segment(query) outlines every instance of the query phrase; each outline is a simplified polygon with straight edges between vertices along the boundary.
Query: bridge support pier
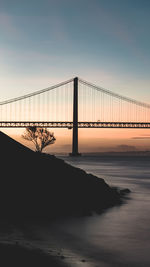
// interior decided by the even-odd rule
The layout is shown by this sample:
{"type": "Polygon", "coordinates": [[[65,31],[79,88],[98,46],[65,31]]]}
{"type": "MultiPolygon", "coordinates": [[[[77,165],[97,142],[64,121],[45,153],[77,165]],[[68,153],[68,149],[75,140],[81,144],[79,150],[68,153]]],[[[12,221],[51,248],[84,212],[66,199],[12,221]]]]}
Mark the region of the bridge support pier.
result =
{"type": "Polygon", "coordinates": [[[72,149],[72,153],[70,153],[70,156],[78,156],[82,155],[78,152],[78,77],[75,77],[74,80],[74,84],[73,101],[73,132],[72,149]]]}

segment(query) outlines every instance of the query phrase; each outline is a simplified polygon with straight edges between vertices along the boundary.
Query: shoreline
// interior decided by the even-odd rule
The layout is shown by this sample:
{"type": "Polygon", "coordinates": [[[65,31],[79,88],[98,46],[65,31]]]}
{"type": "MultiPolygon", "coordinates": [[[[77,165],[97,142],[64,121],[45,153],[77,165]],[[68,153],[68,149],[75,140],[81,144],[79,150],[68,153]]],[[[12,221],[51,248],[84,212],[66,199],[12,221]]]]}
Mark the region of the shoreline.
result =
{"type": "Polygon", "coordinates": [[[16,267],[22,267],[31,266],[42,267],[40,266],[47,267],[65,267],[68,265],[62,261],[65,259],[63,256],[58,256],[58,257],[50,255],[42,251],[41,249],[25,247],[17,242],[13,244],[14,243],[4,242],[0,242],[0,265],[2,266],[9,267],[12,265],[16,267]]]}
{"type": "Polygon", "coordinates": [[[59,217],[88,215],[92,212],[100,212],[108,208],[122,203],[122,192],[110,186],[106,183],[104,179],[98,177],[79,168],[72,166],[63,160],[52,155],[36,153],[1,132],[0,133],[1,152],[3,155],[1,164],[5,170],[5,178],[2,176],[1,183],[1,188],[3,188],[0,196],[1,200],[1,218],[8,218],[13,220],[23,218],[47,218],[51,219],[59,217]],[[20,173],[19,169],[23,169],[22,179],[20,179],[20,173]]]}
{"type": "MultiPolygon", "coordinates": [[[[24,226],[25,220],[29,220],[29,226],[32,226],[31,220],[39,221],[43,219],[52,221],[54,219],[80,217],[85,218],[93,213],[100,214],[110,208],[123,204],[125,195],[131,192],[127,189],[121,190],[106,183],[104,179],[96,176],[70,164],[52,155],[42,154],[36,153],[25,147],[6,135],[0,132],[1,152],[3,154],[2,163],[6,175],[1,177],[1,188],[3,188],[0,195],[1,201],[1,219],[5,220],[12,224],[14,231],[19,230],[24,226]],[[20,169],[24,171],[20,174],[20,169]]],[[[32,248],[23,242],[15,240],[13,244],[9,244],[9,238],[7,244],[0,244],[0,254],[1,252],[0,263],[5,261],[5,267],[10,266],[13,261],[15,267],[37,266],[50,267],[60,267],[67,266],[64,254],[51,255],[50,251],[51,247],[48,247],[48,253],[45,253],[44,248],[37,249],[36,245],[32,248]]],[[[8,238],[16,236],[11,234],[7,229],[6,224],[4,224],[8,238]]],[[[64,246],[62,239],[58,241],[64,246]]],[[[40,234],[40,230],[37,228],[37,234],[40,234]]],[[[34,224],[34,230],[36,227],[36,221],[34,224]]],[[[80,262],[86,260],[81,258],[80,262]]],[[[60,238],[62,233],[60,228],[60,238]]],[[[66,236],[63,236],[65,242],[66,236]]],[[[70,241],[69,232],[68,237],[70,241]]]]}

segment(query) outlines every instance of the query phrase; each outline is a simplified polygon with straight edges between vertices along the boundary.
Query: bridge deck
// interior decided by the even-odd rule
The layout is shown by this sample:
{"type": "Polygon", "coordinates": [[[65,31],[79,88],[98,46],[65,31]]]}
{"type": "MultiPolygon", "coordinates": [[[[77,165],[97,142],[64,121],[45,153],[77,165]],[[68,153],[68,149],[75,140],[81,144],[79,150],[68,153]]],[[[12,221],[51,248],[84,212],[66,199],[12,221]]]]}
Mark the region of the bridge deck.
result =
{"type": "MultiPolygon", "coordinates": [[[[73,127],[73,122],[66,122],[68,121],[63,122],[57,121],[58,122],[49,121],[51,122],[41,121],[12,121],[0,121],[0,128],[25,128],[31,126],[41,127],[52,128],[65,128],[72,129],[73,127]]],[[[150,127],[150,121],[149,123],[147,122],[101,122],[97,121],[99,122],[78,122],[78,128],[144,128],[149,129],[150,127]]]]}

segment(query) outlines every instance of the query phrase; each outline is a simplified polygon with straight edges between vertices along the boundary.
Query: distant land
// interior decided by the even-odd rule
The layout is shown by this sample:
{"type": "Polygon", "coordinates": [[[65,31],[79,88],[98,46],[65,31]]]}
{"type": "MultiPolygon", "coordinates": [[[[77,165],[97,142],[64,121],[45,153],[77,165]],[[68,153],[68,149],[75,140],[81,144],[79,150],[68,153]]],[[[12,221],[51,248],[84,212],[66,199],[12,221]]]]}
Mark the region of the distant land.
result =
{"type": "MultiPolygon", "coordinates": [[[[123,157],[150,157],[150,151],[140,151],[136,150],[138,151],[133,151],[117,152],[113,151],[103,152],[85,152],[81,153],[83,158],[83,156],[86,157],[90,156],[101,157],[111,157],[109,156],[116,157],[120,157],[118,156],[123,157]]],[[[59,157],[68,156],[68,153],[62,153],[56,152],[58,153],[51,153],[59,157]]]]}
{"type": "Polygon", "coordinates": [[[136,150],[138,151],[133,151],[117,152],[113,151],[107,152],[94,152],[84,153],[81,155],[88,156],[102,156],[100,157],[105,156],[132,156],[130,157],[134,156],[138,157],[139,155],[139,157],[143,156],[150,157],[150,151],[140,151],[136,150]]]}

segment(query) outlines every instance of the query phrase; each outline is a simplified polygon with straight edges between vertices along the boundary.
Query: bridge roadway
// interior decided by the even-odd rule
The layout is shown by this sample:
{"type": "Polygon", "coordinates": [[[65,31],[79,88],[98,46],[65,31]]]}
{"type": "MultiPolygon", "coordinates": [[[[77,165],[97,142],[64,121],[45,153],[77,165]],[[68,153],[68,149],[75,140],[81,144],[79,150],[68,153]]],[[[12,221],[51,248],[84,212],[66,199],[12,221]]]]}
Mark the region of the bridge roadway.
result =
{"type": "MultiPolygon", "coordinates": [[[[65,128],[72,129],[73,127],[73,122],[63,121],[65,122],[57,121],[58,122],[51,121],[47,122],[49,121],[0,121],[0,128],[25,128],[31,126],[31,127],[36,126],[36,127],[55,128],[65,128]]],[[[137,129],[141,128],[150,129],[150,121],[149,123],[147,122],[102,122],[98,121],[96,122],[78,122],[78,128],[135,128],[137,129]]]]}

